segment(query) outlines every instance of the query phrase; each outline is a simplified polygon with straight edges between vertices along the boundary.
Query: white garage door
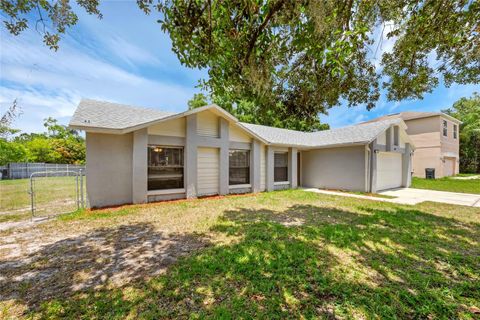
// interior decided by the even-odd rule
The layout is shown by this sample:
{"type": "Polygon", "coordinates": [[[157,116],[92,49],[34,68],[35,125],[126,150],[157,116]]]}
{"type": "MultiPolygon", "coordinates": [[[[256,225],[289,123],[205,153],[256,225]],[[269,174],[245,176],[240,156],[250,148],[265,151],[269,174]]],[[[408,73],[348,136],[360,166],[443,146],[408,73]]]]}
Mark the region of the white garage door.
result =
{"type": "Polygon", "coordinates": [[[377,190],[381,190],[394,188],[401,187],[402,183],[402,154],[385,152],[379,152],[377,160],[377,190]]]}
{"type": "Polygon", "coordinates": [[[455,163],[456,159],[454,158],[444,158],[444,176],[453,176],[454,174],[455,163]]]}
{"type": "Polygon", "coordinates": [[[214,195],[219,193],[219,149],[215,148],[198,148],[197,167],[197,182],[198,196],[214,195]]]}

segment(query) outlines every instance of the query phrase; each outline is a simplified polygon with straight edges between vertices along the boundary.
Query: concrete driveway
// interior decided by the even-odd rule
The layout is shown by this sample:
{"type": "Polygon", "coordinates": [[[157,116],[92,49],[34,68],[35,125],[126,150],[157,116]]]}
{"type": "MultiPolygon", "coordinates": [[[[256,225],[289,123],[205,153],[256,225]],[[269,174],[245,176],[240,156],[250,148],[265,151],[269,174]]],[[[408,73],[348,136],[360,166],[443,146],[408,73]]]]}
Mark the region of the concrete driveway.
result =
{"type": "Polygon", "coordinates": [[[460,205],[475,207],[480,207],[480,194],[474,194],[460,193],[440,191],[409,188],[401,188],[395,189],[377,192],[380,194],[396,197],[395,199],[391,199],[391,202],[406,204],[416,204],[421,202],[428,201],[460,205]]]}

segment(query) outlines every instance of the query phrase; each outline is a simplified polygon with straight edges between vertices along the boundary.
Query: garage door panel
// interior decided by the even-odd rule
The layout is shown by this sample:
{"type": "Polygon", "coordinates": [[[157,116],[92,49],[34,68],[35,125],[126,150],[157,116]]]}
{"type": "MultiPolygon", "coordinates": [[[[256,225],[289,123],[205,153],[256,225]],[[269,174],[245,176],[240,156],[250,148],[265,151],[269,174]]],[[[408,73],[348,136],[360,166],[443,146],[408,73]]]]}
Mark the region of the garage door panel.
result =
{"type": "Polygon", "coordinates": [[[444,158],[444,176],[452,176],[454,175],[455,161],[457,159],[453,158],[444,158]]]}
{"type": "Polygon", "coordinates": [[[377,159],[377,190],[381,190],[402,187],[402,154],[398,153],[380,152],[377,159]]]}
{"type": "Polygon", "coordinates": [[[219,193],[219,149],[215,148],[198,148],[197,159],[197,192],[199,196],[210,195],[214,195],[219,193]]]}

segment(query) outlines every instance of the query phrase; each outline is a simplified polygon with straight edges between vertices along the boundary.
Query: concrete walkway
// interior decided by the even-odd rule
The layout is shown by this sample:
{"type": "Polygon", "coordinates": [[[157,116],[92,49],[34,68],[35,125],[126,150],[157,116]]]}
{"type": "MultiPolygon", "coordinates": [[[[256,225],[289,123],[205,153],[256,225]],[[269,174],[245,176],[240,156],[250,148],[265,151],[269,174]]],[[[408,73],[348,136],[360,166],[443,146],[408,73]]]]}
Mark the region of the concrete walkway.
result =
{"type": "Polygon", "coordinates": [[[400,189],[395,189],[378,192],[380,194],[397,197],[396,199],[403,199],[418,203],[426,201],[438,202],[443,203],[476,207],[480,207],[480,194],[476,194],[460,193],[450,192],[431,190],[422,189],[406,188],[398,188],[400,189]]]}
{"type": "Polygon", "coordinates": [[[460,180],[469,180],[480,179],[480,175],[474,175],[474,176],[456,177],[451,177],[451,179],[460,180]]]}
{"type": "Polygon", "coordinates": [[[341,196],[385,202],[401,204],[415,205],[415,204],[427,201],[445,203],[457,205],[461,205],[475,207],[480,207],[480,194],[475,194],[457,193],[440,191],[406,188],[395,189],[379,192],[379,194],[396,197],[397,198],[385,198],[370,196],[347,193],[338,191],[334,191],[311,188],[306,188],[305,191],[313,192],[323,194],[341,196]]]}

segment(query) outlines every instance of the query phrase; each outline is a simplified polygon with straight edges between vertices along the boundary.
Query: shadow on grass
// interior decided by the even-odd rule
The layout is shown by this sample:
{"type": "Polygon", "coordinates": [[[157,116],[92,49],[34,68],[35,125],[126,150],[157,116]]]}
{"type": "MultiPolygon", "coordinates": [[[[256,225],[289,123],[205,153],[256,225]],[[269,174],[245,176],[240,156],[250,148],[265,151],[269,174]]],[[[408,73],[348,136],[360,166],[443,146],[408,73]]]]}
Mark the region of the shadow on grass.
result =
{"type": "MultiPolygon", "coordinates": [[[[95,252],[86,244],[95,234],[76,240],[77,250],[88,252],[69,259],[69,243],[59,243],[31,257],[31,262],[16,262],[27,266],[40,260],[55,247],[58,259],[45,262],[47,269],[54,268],[59,274],[64,267],[71,279],[66,281],[67,291],[44,296],[42,305],[30,305],[31,312],[42,318],[176,318],[180,317],[249,318],[321,317],[328,318],[474,318],[472,307],[480,307],[480,285],[478,271],[480,267],[480,225],[463,223],[418,211],[393,207],[386,209],[359,208],[359,212],[331,209],[307,205],[295,205],[281,212],[240,208],[226,213],[212,228],[212,234],[236,236],[233,243],[209,247],[179,261],[165,274],[144,282],[138,275],[158,270],[160,250],[149,251],[154,255],[136,260],[146,272],[138,272],[125,256],[131,245],[114,239],[126,237],[124,230],[119,229],[112,237],[113,252],[95,252]],[[126,272],[128,281],[124,286],[93,290],[90,284],[83,293],[70,296],[76,270],[74,266],[95,275],[95,279],[114,279],[118,273],[126,272]],[[106,264],[93,257],[110,257],[112,261],[106,264]]],[[[28,287],[25,295],[38,294],[51,286],[55,288],[58,278],[54,277],[47,281],[38,275],[33,279],[44,283],[32,293],[28,287]]],[[[139,230],[131,230],[126,234],[137,235],[139,231],[149,233],[148,226],[139,226],[139,230]]],[[[24,296],[17,298],[12,291],[6,298],[29,300],[24,296]]],[[[189,236],[184,235],[173,245],[181,245],[189,236]]],[[[196,237],[194,241],[201,247],[207,242],[196,237]]],[[[140,244],[133,252],[142,253],[140,244]]],[[[21,270],[13,265],[9,271],[21,270]]],[[[37,269],[46,269],[40,264],[37,269]]]]}
{"type": "Polygon", "coordinates": [[[169,265],[176,261],[179,257],[198,249],[209,245],[209,240],[194,234],[173,234],[165,235],[154,230],[150,224],[141,223],[130,225],[124,225],[114,228],[104,228],[79,236],[65,239],[43,247],[39,250],[19,260],[14,261],[0,260],[0,302],[14,299],[25,305],[32,310],[37,309],[42,302],[52,299],[67,299],[72,295],[84,290],[105,288],[111,285],[120,287],[127,283],[143,281],[164,272],[169,265]]]}

